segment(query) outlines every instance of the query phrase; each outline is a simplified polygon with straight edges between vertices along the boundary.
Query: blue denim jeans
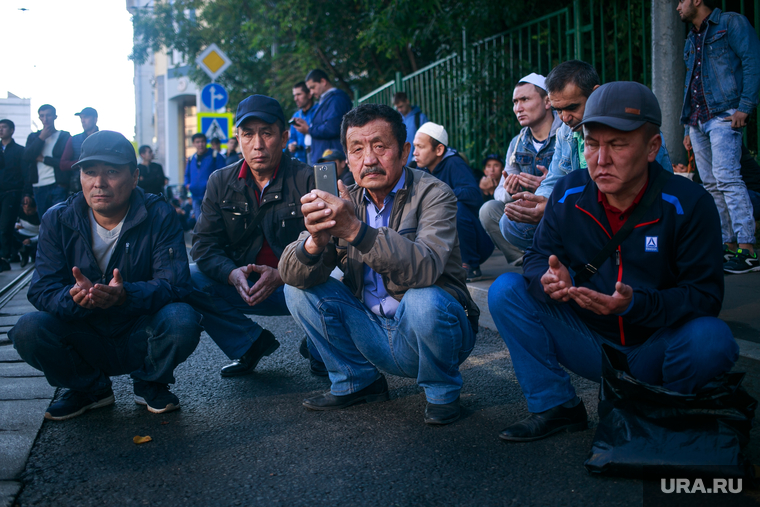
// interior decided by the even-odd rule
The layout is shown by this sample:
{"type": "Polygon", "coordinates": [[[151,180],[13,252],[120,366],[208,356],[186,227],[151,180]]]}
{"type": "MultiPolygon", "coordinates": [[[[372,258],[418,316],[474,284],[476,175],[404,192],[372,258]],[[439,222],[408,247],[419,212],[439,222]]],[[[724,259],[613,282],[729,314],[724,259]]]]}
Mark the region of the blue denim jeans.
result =
{"type": "Polygon", "coordinates": [[[196,223],[200,220],[200,218],[202,211],[202,197],[197,198],[193,196],[192,204],[193,212],[196,223]]]}
{"type": "Polygon", "coordinates": [[[499,227],[504,238],[512,245],[523,251],[527,250],[533,244],[533,239],[537,225],[515,222],[511,220],[505,215],[500,218],[499,227]]]}
{"type": "Polygon", "coordinates": [[[286,285],[285,296],[292,314],[318,349],[328,370],[333,394],[339,396],[347,395],[365,388],[380,377],[379,369],[398,376],[417,378],[417,383],[424,389],[428,402],[435,404],[452,403],[459,395],[463,382],[458,366],[470,355],[475,343],[475,336],[462,306],[453,297],[437,286],[407,290],[393,318],[385,318],[374,314],[340,282],[331,278],[326,282],[305,291],[286,285]]]}
{"type": "Polygon", "coordinates": [[[518,273],[508,273],[499,277],[488,290],[489,308],[496,325],[510,352],[515,372],[527,401],[530,412],[539,413],[573,399],[575,394],[568,374],[560,365],[589,380],[600,382],[602,365],[602,343],[608,344],[626,354],[632,376],[651,385],[661,385],[667,389],[681,393],[690,393],[703,386],[716,376],[730,370],[738,357],[739,349],[727,325],[715,317],[703,317],[692,320],[680,326],[660,329],[641,345],[624,346],[608,341],[587,327],[568,304],[551,304],[539,302],[528,293],[524,278],[518,273]]]}
{"type": "MultiPolygon", "coordinates": [[[[282,316],[290,315],[283,293],[283,286],[279,287],[264,301],[254,306],[250,306],[243,300],[234,287],[228,284],[221,284],[205,275],[193,264],[190,268],[194,290],[186,299],[203,317],[203,327],[218,346],[230,359],[239,359],[248,351],[264,330],[260,325],[250,319],[245,315],[282,316]]],[[[258,276],[251,275],[248,280],[251,287],[258,280],[258,276]]]]}
{"type": "Polygon", "coordinates": [[[34,198],[37,205],[39,217],[42,218],[47,210],[56,204],[66,200],[68,196],[67,190],[61,187],[58,184],[54,183],[53,184],[33,187],[34,198]]]}
{"type": "Polygon", "coordinates": [[[46,312],[33,312],[22,316],[8,335],[19,354],[28,364],[43,372],[50,385],[85,392],[101,392],[111,386],[110,376],[129,374],[133,379],[166,384],[174,382],[173,370],[190,356],[197,346],[202,329],[200,323],[201,317],[189,305],[182,303],[172,303],[165,306],[155,314],[137,317],[132,327],[126,332],[119,335],[105,336],[94,331],[84,320],[64,322],[46,312]]]}
{"type": "Polygon", "coordinates": [[[742,243],[755,244],[755,228],[752,205],[744,182],[740,173],[742,134],[741,130],[731,128],[731,123],[722,119],[736,111],[732,109],[722,113],[705,123],[690,127],[690,138],[694,152],[696,165],[705,188],[713,197],[720,215],[723,243],[742,243]]]}

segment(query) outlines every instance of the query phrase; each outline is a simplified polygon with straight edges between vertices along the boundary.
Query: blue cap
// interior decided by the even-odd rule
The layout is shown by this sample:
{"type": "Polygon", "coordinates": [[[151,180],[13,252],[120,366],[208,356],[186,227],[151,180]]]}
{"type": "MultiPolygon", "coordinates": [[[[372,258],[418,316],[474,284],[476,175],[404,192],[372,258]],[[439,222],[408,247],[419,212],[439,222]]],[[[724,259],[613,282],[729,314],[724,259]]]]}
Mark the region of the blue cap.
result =
{"type": "Polygon", "coordinates": [[[101,162],[116,165],[132,164],[137,165],[137,161],[134,146],[120,133],[112,131],[102,130],[92,134],[85,139],[81,146],[81,154],[79,160],[71,167],[75,168],[79,167],[86,162],[101,162]]]}
{"type": "Polygon", "coordinates": [[[285,126],[286,122],[282,107],[278,101],[270,97],[256,94],[248,97],[239,103],[236,114],[235,127],[239,127],[244,121],[250,118],[257,118],[269,124],[274,124],[277,120],[281,120],[281,126],[285,126]]]}

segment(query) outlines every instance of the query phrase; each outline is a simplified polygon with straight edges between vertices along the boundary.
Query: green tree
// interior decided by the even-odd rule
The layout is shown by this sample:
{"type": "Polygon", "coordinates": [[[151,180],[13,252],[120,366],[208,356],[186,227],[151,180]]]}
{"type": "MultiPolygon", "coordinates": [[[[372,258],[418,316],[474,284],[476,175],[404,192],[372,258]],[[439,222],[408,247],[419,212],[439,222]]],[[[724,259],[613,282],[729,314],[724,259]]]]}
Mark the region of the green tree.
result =
{"type": "MultiPolygon", "coordinates": [[[[397,70],[407,75],[444,56],[461,49],[462,29],[466,29],[470,41],[496,33],[565,4],[562,0],[547,0],[538,7],[533,3],[511,0],[444,1],[440,0],[332,0],[328,2],[321,0],[177,0],[170,2],[158,1],[152,9],[138,10],[133,17],[136,41],[131,58],[138,62],[145,61],[151,50],[167,49],[182,52],[191,63],[207,44],[217,43],[235,62],[218,81],[229,89],[232,104],[252,93],[267,94],[292,107],[291,87],[313,68],[322,68],[335,78],[334,83],[348,92],[355,86],[362,94],[392,79],[397,70]]],[[[190,75],[196,82],[205,83],[210,80],[200,70],[194,69],[190,75]]]]}

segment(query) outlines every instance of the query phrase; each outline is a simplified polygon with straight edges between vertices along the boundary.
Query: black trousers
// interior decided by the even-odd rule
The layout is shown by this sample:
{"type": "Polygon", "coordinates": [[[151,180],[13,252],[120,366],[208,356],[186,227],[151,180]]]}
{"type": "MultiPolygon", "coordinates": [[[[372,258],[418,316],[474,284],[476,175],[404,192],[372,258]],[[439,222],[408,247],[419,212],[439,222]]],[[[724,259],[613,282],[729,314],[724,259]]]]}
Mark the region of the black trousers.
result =
{"type": "Polygon", "coordinates": [[[12,252],[14,227],[18,216],[22,193],[19,189],[15,191],[9,191],[0,193],[0,257],[6,260],[10,258],[12,252]]]}

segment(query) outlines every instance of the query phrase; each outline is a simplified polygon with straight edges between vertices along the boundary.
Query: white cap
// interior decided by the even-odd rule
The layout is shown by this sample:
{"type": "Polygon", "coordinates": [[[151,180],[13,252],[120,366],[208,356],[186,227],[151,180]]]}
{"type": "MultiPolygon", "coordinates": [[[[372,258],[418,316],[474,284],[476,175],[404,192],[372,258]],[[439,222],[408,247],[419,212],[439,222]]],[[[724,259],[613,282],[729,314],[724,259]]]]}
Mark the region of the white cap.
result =
{"type": "Polygon", "coordinates": [[[432,122],[426,122],[417,130],[418,134],[420,132],[426,134],[437,141],[446,146],[448,146],[448,134],[443,126],[432,122]]]}
{"type": "Polygon", "coordinates": [[[544,76],[534,73],[532,73],[520,79],[518,83],[529,83],[534,85],[546,91],[545,78],[544,76]]]}

